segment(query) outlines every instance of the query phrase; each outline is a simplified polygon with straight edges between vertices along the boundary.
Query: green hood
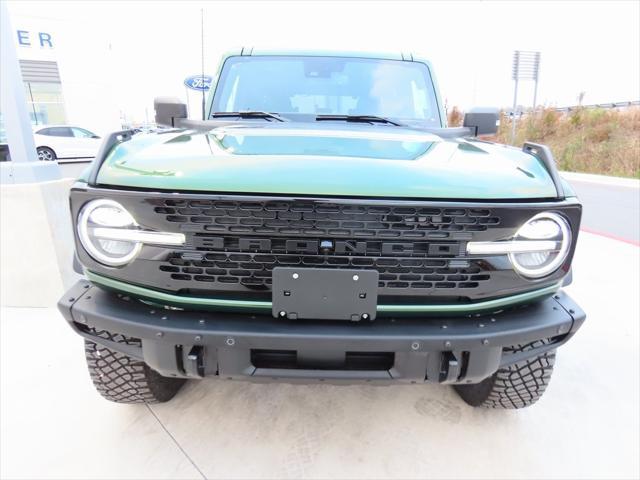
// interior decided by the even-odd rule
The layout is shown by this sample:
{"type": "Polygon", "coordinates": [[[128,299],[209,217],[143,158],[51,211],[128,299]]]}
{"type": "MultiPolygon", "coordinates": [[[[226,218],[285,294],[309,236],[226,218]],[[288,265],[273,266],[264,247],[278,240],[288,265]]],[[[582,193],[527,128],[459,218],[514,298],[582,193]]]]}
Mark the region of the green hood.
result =
{"type": "Polygon", "coordinates": [[[209,132],[173,131],[157,134],[139,135],[113,149],[104,163],[97,178],[98,184],[159,190],[345,196],[466,199],[495,199],[551,198],[557,195],[552,181],[543,165],[534,157],[517,149],[475,140],[446,140],[431,134],[388,126],[318,124],[263,124],[220,127],[209,132]]]}

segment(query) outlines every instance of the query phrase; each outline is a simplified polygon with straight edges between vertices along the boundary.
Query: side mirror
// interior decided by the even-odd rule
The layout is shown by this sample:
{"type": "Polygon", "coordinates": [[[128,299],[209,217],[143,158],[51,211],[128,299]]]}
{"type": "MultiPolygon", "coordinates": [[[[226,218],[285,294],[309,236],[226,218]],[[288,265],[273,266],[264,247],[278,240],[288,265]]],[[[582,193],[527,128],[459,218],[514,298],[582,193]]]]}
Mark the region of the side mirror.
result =
{"type": "Polygon", "coordinates": [[[498,109],[494,108],[474,108],[467,112],[464,117],[463,126],[474,130],[474,136],[489,135],[497,134],[500,118],[500,113],[498,109]]]}
{"type": "Polygon", "coordinates": [[[155,119],[156,124],[172,127],[178,126],[178,122],[176,120],[187,118],[187,106],[177,98],[169,97],[158,97],[154,99],[155,119]]]}

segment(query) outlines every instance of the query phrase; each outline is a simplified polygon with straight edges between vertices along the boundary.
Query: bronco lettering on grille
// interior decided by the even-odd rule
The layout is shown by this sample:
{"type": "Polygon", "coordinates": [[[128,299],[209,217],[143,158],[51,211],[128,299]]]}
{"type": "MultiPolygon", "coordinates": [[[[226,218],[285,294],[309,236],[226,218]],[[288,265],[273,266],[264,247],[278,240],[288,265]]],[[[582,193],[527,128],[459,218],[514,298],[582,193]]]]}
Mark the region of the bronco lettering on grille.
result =
{"type": "Polygon", "coordinates": [[[245,252],[254,253],[329,255],[350,256],[354,255],[395,256],[420,256],[424,257],[457,256],[461,250],[459,242],[438,243],[434,242],[399,242],[336,240],[328,243],[320,240],[247,238],[195,235],[193,242],[195,247],[200,250],[245,252]]]}
{"type": "Polygon", "coordinates": [[[366,254],[367,250],[367,246],[366,242],[362,241],[335,241],[335,252],[341,254],[351,253],[352,254],[366,254]]]}

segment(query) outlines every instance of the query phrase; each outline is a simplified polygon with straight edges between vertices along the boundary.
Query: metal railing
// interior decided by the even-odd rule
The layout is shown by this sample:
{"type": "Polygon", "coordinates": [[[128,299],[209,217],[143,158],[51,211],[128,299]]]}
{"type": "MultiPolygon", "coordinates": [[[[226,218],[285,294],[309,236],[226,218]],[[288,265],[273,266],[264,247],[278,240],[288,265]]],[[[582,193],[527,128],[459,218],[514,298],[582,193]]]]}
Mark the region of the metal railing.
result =
{"type": "MultiPolygon", "coordinates": [[[[556,111],[566,113],[582,109],[622,109],[636,107],[640,106],[640,100],[636,100],[632,101],[628,101],[583,105],[579,105],[560,107],[549,107],[556,111]]],[[[516,111],[516,116],[521,117],[529,114],[533,111],[531,108],[516,111]]],[[[503,110],[503,116],[508,117],[512,117],[512,110],[503,110]]],[[[536,110],[543,109],[547,108],[542,106],[536,108],[536,110]]]]}

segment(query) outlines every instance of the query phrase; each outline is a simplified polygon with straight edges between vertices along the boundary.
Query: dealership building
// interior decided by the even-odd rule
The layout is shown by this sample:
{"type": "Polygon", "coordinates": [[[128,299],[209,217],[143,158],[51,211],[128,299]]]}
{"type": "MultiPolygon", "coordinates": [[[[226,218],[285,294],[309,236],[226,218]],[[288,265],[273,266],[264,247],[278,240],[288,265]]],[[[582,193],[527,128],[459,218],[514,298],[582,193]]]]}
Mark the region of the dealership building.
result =
{"type": "MultiPolygon", "coordinates": [[[[100,9],[95,9],[94,15],[68,15],[51,8],[43,8],[41,12],[17,2],[7,2],[12,31],[25,89],[28,113],[33,124],[67,124],[87,129],[102,136],[115,130],[154,123],[153,99],[158,96],[174,96],[187,103],[194,118],[201,118],[202,92],[188,83],[197,75],[202,75],[200,45],[200,37],[195,34],[177,39],[156,36],[157,32],[152,28],[141,29],[138,34],[119,31],[113,24],[100,19],[100,9]]],[[[209,80],[216,68],[220,53],[214,43],[207,47],[207,68],[204,72],[209,80]]],[[[0,110],[0,145],[5,141],[2,114],[0,110]]]]}
{"type": "Polygon", "coordinates": [[[113,94],[110,46],[108,41],[95,32],[91,32],[81,26],[60,20],[12,15],[11,19],[19,62],[25,89],[28,110],[31,121],[34,125],[51,124],[68,124],[80,126],[100,134],[120,129],[123,123],[119,109],[113,94]]]}

